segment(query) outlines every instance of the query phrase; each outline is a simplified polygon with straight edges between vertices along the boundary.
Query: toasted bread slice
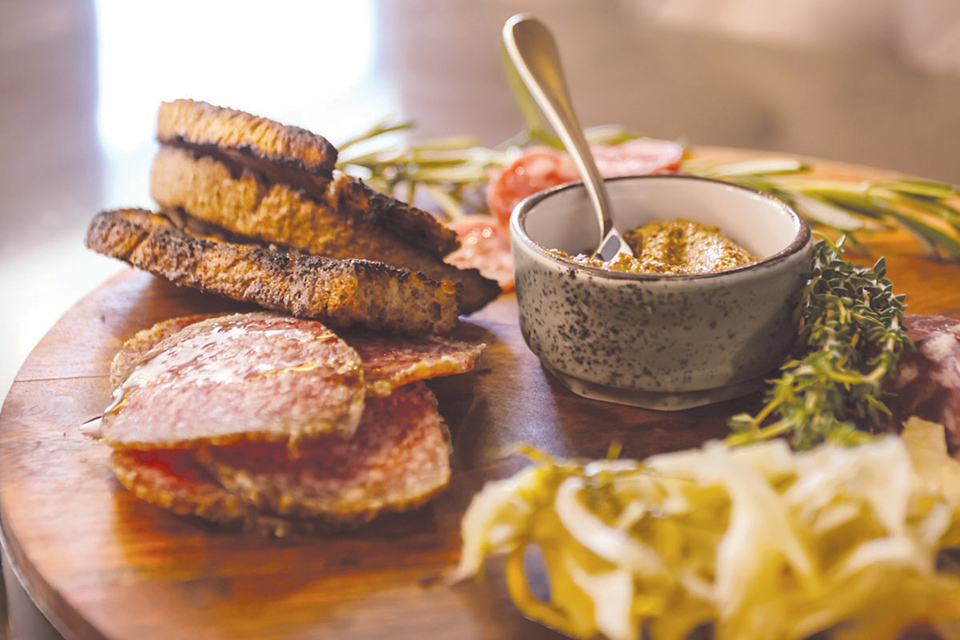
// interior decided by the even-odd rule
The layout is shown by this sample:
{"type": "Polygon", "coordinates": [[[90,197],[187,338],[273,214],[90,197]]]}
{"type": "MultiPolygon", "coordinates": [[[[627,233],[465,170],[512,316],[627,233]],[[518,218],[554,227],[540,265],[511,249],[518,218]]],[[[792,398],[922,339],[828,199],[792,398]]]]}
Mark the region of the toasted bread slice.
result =
{"type": "Polygon", "coordinates": [[[182,99],[162,103],[158,111],[157,128],[157,139],[165,144],[215,148],[232,151],[244,156],[264,160],[280,166],[302,171],[317,177],[330,178],[337,162],[337,148],[326,139],[307,130],[237,110],[212,105],[205,102],[182,99]]]}
{"type": "Polygon", "coordinates": [[[336,171],[326,195],[328,200],[340,214],[352,219],[375,225],[389,232],[411,245],[429,254],[444,257],[459,248],[461,244],[456,231],[439,223],[436,217],[423,210],[378,192],[364,184],[362,180],[336,171]]]}
{"type": "Polygon", "coordinates": [[[179,148],[166,147],[160,149],[154,161],[150,183],[151,196],[162,209],[182,209],[192,216],[246,236],[296,249],[306,253],[341,259],[368,259],[417,272],[436,280],[448,280],[461,284],[461,313],[473,313],[497,297],[501,290],[496,282],[483,277],[477,269],[460,269],[444,262],[439,254],[429,252],[407,240],[425,236],[433,226],[417,216],[392,216],[395,200],[377,194],[355,179],[341,175],[329,183],[321,195],[274,180],[248,165],[179,148]]]}
{"type": "MultiPolygon", "coordinates": [[[[199,153],[212,155],[222,160],[247,165],[261,172],[271,182],[287,184],[322,199],[336,164],[337,150],[323,137],[302,129],[240,111],[191,100],[177,100],[162,103],[158,115],[157,139],[165,146],[188,148],[199,153]]],[[[459,247],[457,234],[428,213],[365,187],[361,182],[351,178],[353,188],[350,193],[350,201],[343,203],[342,214],[378,225],[429,254],[447,255],[459,247]]]]}
{"type": "Polygon", "coordinates": [[[409,271],[363,260],[341,260],[302,255],[256,244],[241,244],[206,235],[195,235],[178,226],[167,216],[140,209],[121,209],[101,212],[93,219],[86,235],[86,245],[94,251],[123,260],[135,267],[165,278],[178,285],[187,286],[302,317],[317,319],[335,327],[362,326],[377,330],[411,333],[445,333],[457,323],[459,310],[458,286],[448,281],[438,282],[409,271]]]}

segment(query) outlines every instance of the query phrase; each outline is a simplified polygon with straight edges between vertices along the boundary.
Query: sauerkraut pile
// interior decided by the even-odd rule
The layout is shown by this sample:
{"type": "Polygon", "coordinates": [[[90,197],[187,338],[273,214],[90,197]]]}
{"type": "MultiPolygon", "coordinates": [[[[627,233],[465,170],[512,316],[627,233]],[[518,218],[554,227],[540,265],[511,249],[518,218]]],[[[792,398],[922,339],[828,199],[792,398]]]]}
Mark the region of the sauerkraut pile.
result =
{"type": "Polygon", "coordinates": [[[613,459],[581,463],[554,460],[530,451],[535,464],[507,479],[488,483],[473,500],[462,522],[463,554],[454,577],[459,580],[480,574],[488,556],[503,555],[509,594],[526,616],[576,638],[636,639],[645,628],[653,640],[681,639],[700,626],[710,625],[717,640],[800,639],[828,629],[834,638],[874,640],[894,637],[910,624],[931,623],[944,638],[960,637],[960,578],[946,567],[950,559],[942,550],[960,545],[960,463],[947,455],[942,426],[911,418],[901,436],[888,436],[851,449],[827,444],[798,454],[781,439],[738,448],[710,442],[700,449],[660,455],[639,461],[613,459]],[[550,596],[539,600],[524,567],[524,556],[541,558],[550,596]]]}

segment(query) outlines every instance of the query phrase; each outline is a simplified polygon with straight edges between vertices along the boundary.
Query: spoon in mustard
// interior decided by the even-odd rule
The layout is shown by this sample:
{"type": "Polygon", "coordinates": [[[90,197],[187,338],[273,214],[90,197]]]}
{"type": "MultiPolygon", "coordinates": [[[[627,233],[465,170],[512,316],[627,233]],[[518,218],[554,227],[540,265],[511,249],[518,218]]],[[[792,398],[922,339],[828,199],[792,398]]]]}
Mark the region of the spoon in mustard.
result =
{"type": "Polygon", "coordinates": [[[612,207],[608,193],[584,134],[573,109],[554,38],[548,28],[538,19],[528,14],[516,14],[505,23],[502,34],[507,52],[521,79],[543,112],[568,151],[579,171],[600,223],[600,241],[594,257],[607,261],[624,254],[632,257],[632,251],[615,227],[612,218],[612,207]]]}

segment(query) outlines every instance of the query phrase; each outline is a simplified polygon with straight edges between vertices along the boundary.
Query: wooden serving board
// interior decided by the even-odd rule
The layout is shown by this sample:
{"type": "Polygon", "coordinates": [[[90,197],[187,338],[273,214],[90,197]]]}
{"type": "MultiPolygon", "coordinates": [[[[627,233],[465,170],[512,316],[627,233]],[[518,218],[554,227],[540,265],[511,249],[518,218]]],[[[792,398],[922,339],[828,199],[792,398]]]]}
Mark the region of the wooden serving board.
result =
{"type": "MultiPolygon", "coordinates": [[[[524,442],[555,456],[603,457],[612,441],[622,443],[624,457],[640,457],[691,446],[726,434],[726,417],[757,406],[757,396],[677,413],[660,413],[585,400],[573,395],[542,369],[523,342],[517,325],[515,297],[508,294],[468,320],[465,332],[490,344],[476,372],[430,382],[454,438],[453,477],[448,491],[417,512],[382,518],[355,532],[336,536],[271,539],[219,530],[196,520],[181,518],[138,500],[118,484],[107,465],[108,446],[81,434],[80,424],[99,414],[109,401],[108,364],[124,340],[159,320],[190,313],[238,309],[238,305],[176,287],[140,272],[122,271],[76,305],[48,333],[22,367],[0,412],[0,511],[5,547],[28,592],[67,638],[141,640],[179,638],[230,639],[275,639],[554,638],[556,633],[523,619],[508,599],[500,564],[492,563],[483,581],[449,586],[444,578],[459,560],[461,516],[485,481],[512,473],[526,463],[514,450],[524,442]]],[[[886,255],[896,290],[907,294],[911,312],[960,316],[960,265],[924,258],[906,233],[888,233],[871,242],[875,255],[886,255]]],[[[878,174],[867,169],[817,163],[824,175],[867,178],[878,174]]]]}

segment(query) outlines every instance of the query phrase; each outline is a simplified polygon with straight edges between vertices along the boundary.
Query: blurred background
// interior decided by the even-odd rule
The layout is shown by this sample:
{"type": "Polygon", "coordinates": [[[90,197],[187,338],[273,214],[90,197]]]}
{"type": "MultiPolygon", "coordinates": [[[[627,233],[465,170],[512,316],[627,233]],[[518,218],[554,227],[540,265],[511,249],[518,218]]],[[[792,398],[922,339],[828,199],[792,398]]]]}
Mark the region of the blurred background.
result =
{"type": "Polygon", "coordinates": [[[504,80],[499,53],[500,27],[513,12],[536,12],[555,32],[583,125],[617,123],[641,133],[699,144],[752,148],[856,162],[960,184],[960,4],[952,0],[355,0],[275,0],[271,3],[180,0],[129,3],[118,0],[3,0],[0,8],[0,398],[29,350],[66,308],[120,266],[84,250],[81,239],[88,220],[101,208],[150,204],[147,187],[156,106],[163,99],[189,97],[240,108],[314,130],[336,143],[389,115],[415,120],[414,139],[472,133],[485,145],[495,145],[519,131],[522,121],[504,80]]]}
{"type": "Polygon", "coordinates": [[[323,0],[125,2],[121,0],[1,0],[0,13],[0,399],[32,347],[67,308],[122,266],[85,250],[82,239],[87,222],[101,208],[150,204],[147,188],[156,107],[161,100],[188,97],[239,108],[311,129],[338,143],[387,115],[415,120],[413,139],[469,134],[493,146],[519,132],[522,122],[504,79],[499,53],[501,25],[512,14],[526,10],[540,16],[556,34],[580,119],[584,125],[621,124],[637,132],[702,145],[722,145],[849,161],[960,184],[960,2],[948,0],[323,0]]]}

